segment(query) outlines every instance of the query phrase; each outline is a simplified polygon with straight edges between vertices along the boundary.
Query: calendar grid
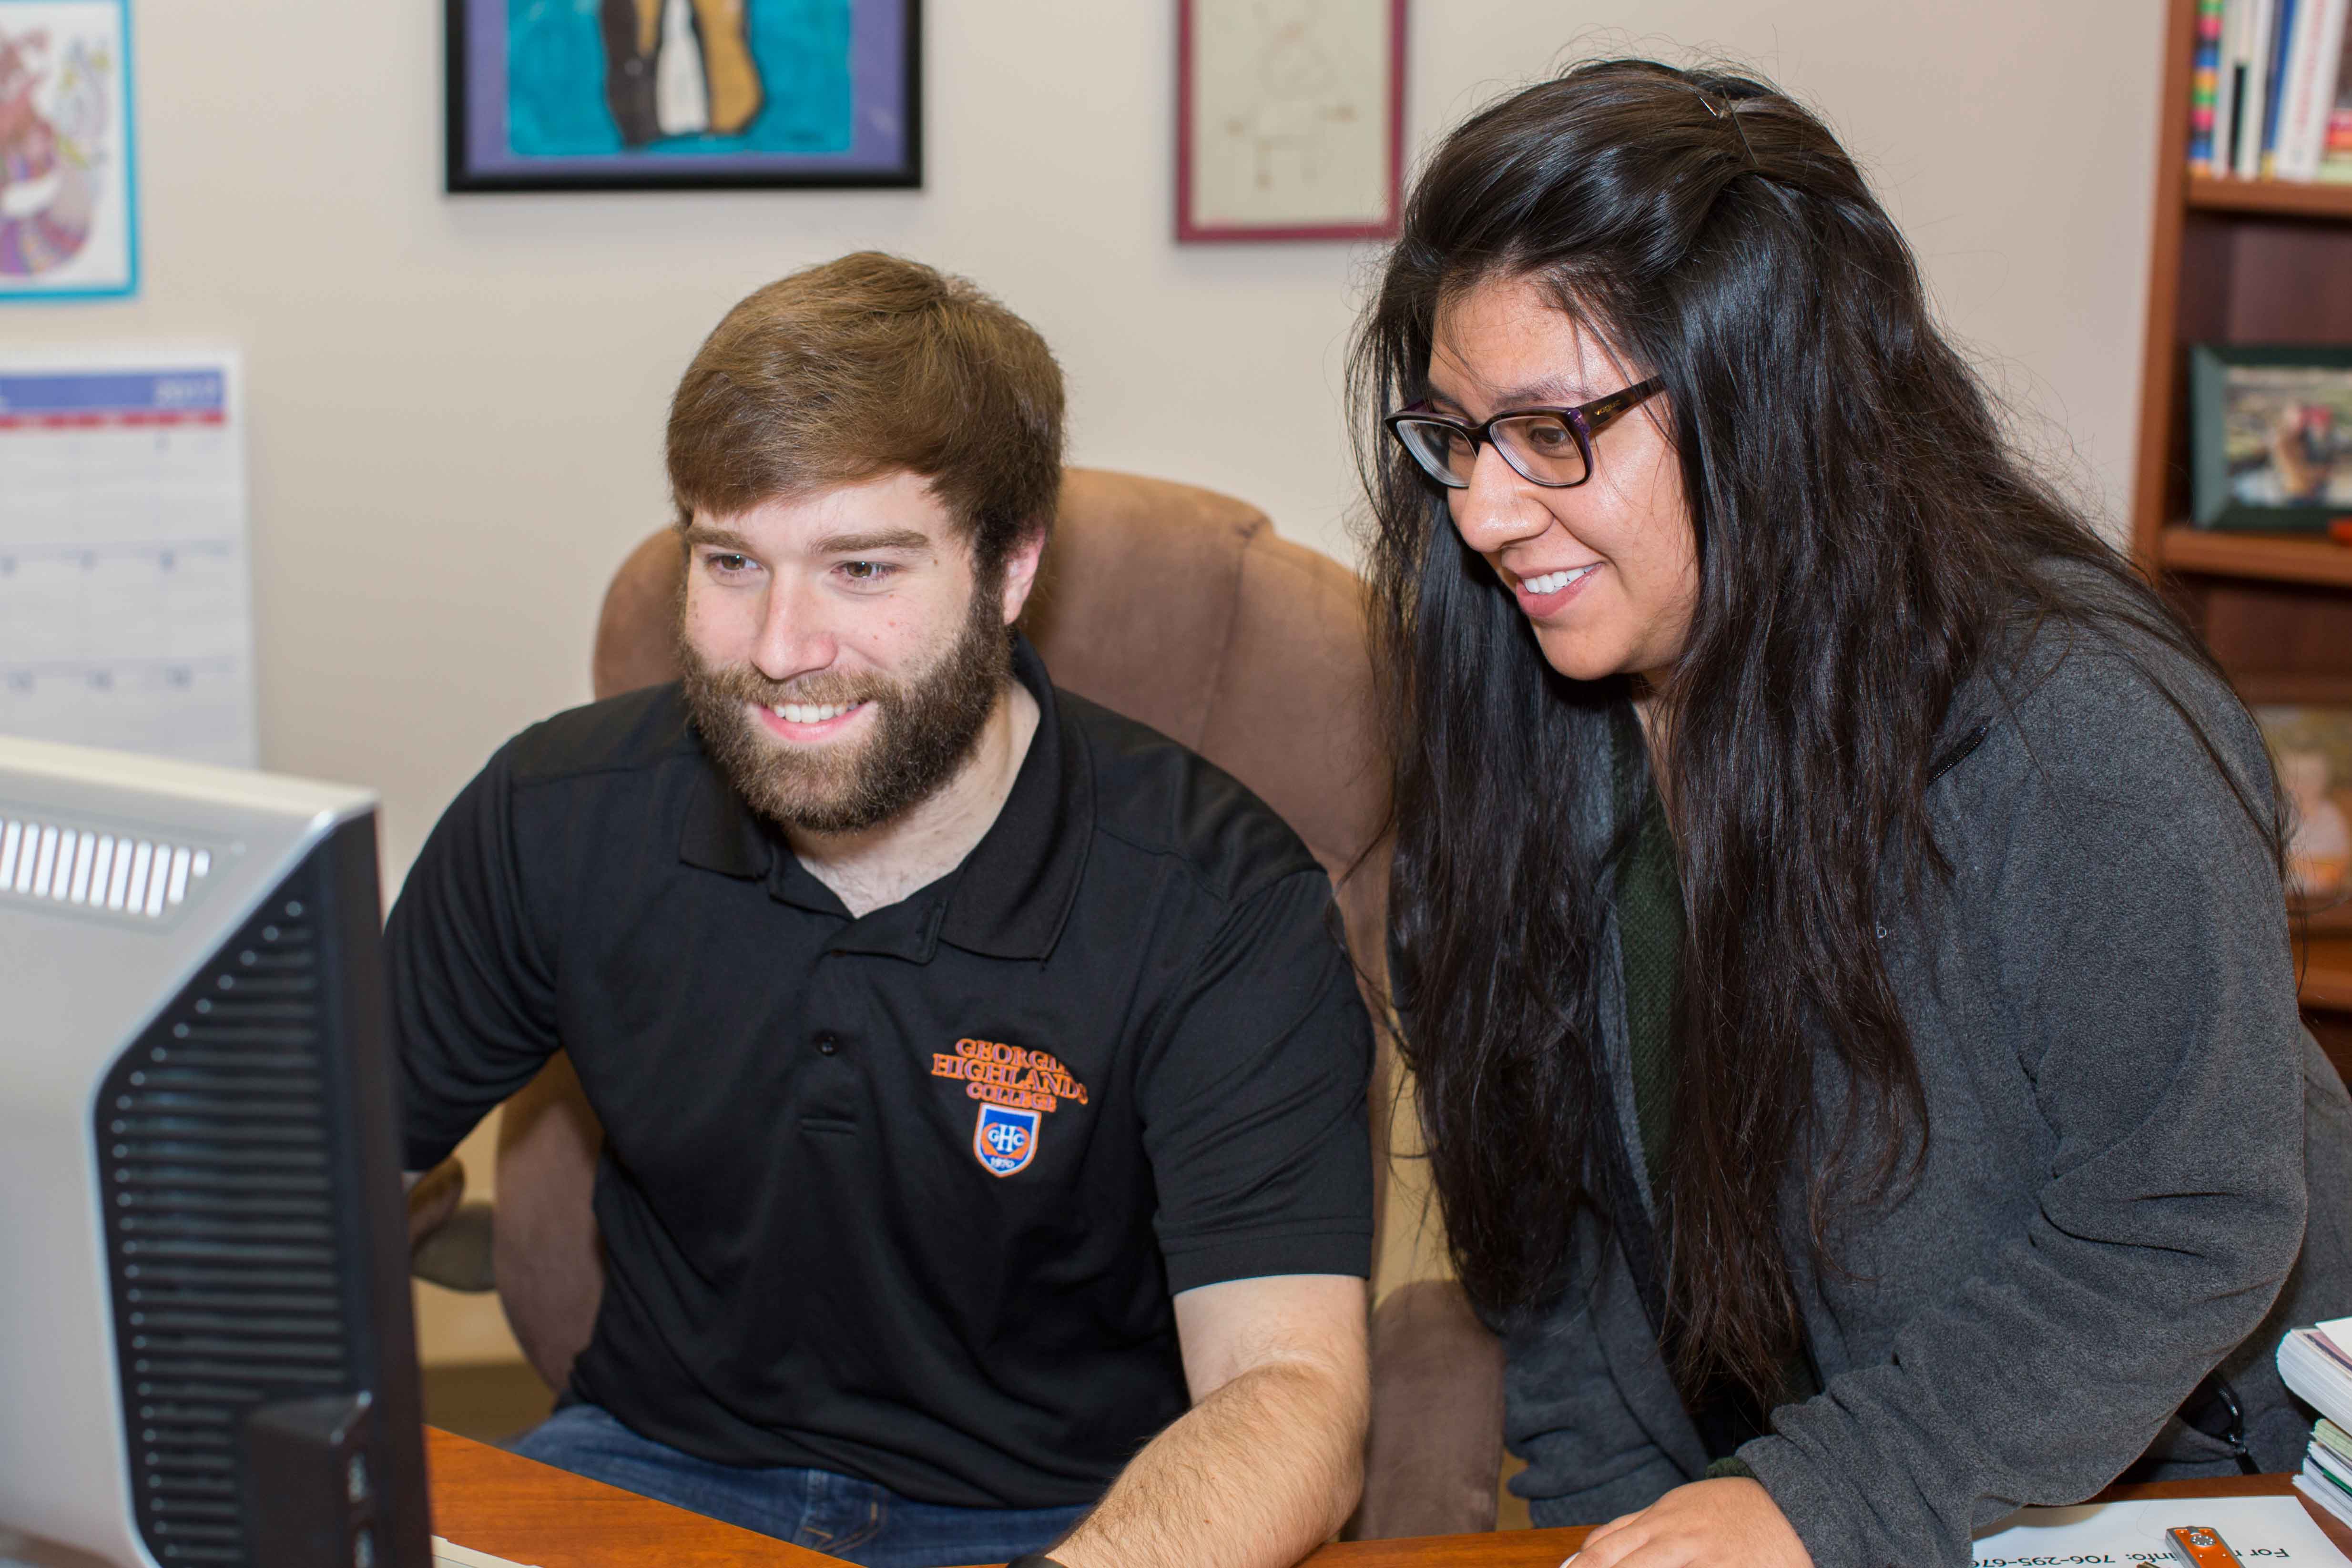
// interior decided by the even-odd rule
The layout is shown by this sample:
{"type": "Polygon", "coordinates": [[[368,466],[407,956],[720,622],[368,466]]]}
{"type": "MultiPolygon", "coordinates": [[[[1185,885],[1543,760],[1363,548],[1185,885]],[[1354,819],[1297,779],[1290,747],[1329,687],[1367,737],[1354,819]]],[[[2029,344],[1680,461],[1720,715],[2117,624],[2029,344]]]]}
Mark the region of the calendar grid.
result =
{"type": "Polygon", "coordinates": [[[249,766],[257,763],[246,479],[237,363],[235,354],[110,351],[0,362],[0,732],[249,766]]]}

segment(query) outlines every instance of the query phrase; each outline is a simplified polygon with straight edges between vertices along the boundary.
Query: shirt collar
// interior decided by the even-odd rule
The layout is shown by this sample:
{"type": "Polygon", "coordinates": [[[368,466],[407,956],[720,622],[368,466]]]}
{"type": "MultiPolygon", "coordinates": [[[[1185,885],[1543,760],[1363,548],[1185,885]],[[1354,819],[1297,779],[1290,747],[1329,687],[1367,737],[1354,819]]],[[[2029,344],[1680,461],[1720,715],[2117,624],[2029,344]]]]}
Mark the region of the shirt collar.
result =
{"type": "MultiPolygon", "coordinates": [[[[940,940],[988,958],[1042,960],[1051,955],[1075,900],[1092,837],[1094,812],[1092,771],[1083,735],[1064,729],[1055,691],[1043,660],[1025,637],[1014,634],[1013,672],[1037,701],[1040,721],[1011,790],[993,824],[959,868],[908,899],[851,922],[833,946],[845,951],[884,952],[927,963],[940,940]]],[[[678,853],[685,863],[731,877],[765,879],[772,898],[847,920],[846,908],[793,856],[780,830],[752,811],[704,753],[697,786],[689,797],[678,853]]]]}
{"type": "Polygon", "coordinates": [[[756,879],[767,876],[778,851],[785,848],[780,833],[748,807],[708,753],[689,719],[687,727],[695,742],[695,771],[688,795],[679,848],[680,860],[688,864],[735,878],[756,879]]]}
{"type": "Polygon", "coordinates": [[[1035,698],[1041,717],[1026,755],[997,818],[956,874],[940,940],[991,958],[1043,960],[1052,953],[1076,895],[1093,835],[1095,814],[1092,766],[1083,734],[1063,727],[1056,693],[1041,657],[1024,635],[1014,634],[1013,673],[1035,698]]]}

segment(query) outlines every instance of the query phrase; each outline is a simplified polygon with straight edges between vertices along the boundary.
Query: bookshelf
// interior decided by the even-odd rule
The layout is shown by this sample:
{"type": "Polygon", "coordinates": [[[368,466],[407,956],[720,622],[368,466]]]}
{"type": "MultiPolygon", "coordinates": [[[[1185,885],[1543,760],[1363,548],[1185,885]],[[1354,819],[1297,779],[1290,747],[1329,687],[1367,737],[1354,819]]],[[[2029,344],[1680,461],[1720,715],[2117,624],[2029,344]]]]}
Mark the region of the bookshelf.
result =
{"type": "Polygon", "coordinates": [[[2266,581],[2325,584],[2352,589],[2352,550],[2328,542],[2278,535],[2244,535],[2167,524],[2158,537],[2158,558],[2171,572],[2266,581]]]}
{"type": "Polygon", "coordinates": [[[2310,962],[2305,973],[2304,987],[2306,1004],[2334,1010],[2352,1011],[2352,936],[2325,936],[2310,940],[2310,962]]]}
{"type": "MultiPolygon", "coordinates": [[[[2187,613],[2248,701],[2352,704],[2352,550],[2315,537],[2214,532],[2186,527],[2189,507],[2188,345],[2198,342],[2352,344],[2352,185],[2189,177],[2186,149],[2196,0],[2168,0],[2159,115],[2150,279],[2132,517],[2135,555],[2187,613]]],[[[2299,993],[2306,1018],[2342,1071],[2352,1070],[2352,935],[2297,935],[2299,993]]]]}
{"type": "Polygon", "coordinates": [[[2186,201],[2189,209],[2200,211],[2276,214],[2301,216],[2352,219],[2352,184],[2250,180],[2198,176],[2189,179],[2186,201]]]}

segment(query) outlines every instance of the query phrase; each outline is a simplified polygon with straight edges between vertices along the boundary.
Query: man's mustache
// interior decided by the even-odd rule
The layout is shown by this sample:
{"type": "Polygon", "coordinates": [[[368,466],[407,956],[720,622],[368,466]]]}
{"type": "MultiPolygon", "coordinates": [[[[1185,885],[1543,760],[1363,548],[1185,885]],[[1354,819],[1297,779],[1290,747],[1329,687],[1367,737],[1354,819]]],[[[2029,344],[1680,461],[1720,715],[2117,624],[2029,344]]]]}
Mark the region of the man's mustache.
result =
{"type": "Polygon", "coordinates": [[[724,698],[770,707],[786,704],[845,706],[868,700],[887,706],[893,704],[899,694],[898,686],[878,677],[813,676],[780,682],[766,678],[751,668],[739,665],[709,669],[707,673],[709,689],[724,698]]]}

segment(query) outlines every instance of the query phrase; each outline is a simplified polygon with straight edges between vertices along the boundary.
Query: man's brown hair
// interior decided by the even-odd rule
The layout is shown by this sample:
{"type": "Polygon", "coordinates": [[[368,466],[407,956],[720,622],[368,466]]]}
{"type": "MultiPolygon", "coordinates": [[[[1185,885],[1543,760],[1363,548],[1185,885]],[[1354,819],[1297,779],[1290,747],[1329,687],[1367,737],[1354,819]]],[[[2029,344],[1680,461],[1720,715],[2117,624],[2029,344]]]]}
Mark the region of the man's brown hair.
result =
{"type": "Polygon", "coordinates": [[[981,571],[993,574],[1017,542],[1049,527],[1061,482],[1065,395],[1059,367],[1036,331],[968,280],[882,252],[860,252],[796,272],[753,293],[732,309],[701,346],[675,393],[667,429],[667,468],[681,527],[698,511],[728,516],[769,500],[906,470],[923,476],[971,537],[981,571]]]}

